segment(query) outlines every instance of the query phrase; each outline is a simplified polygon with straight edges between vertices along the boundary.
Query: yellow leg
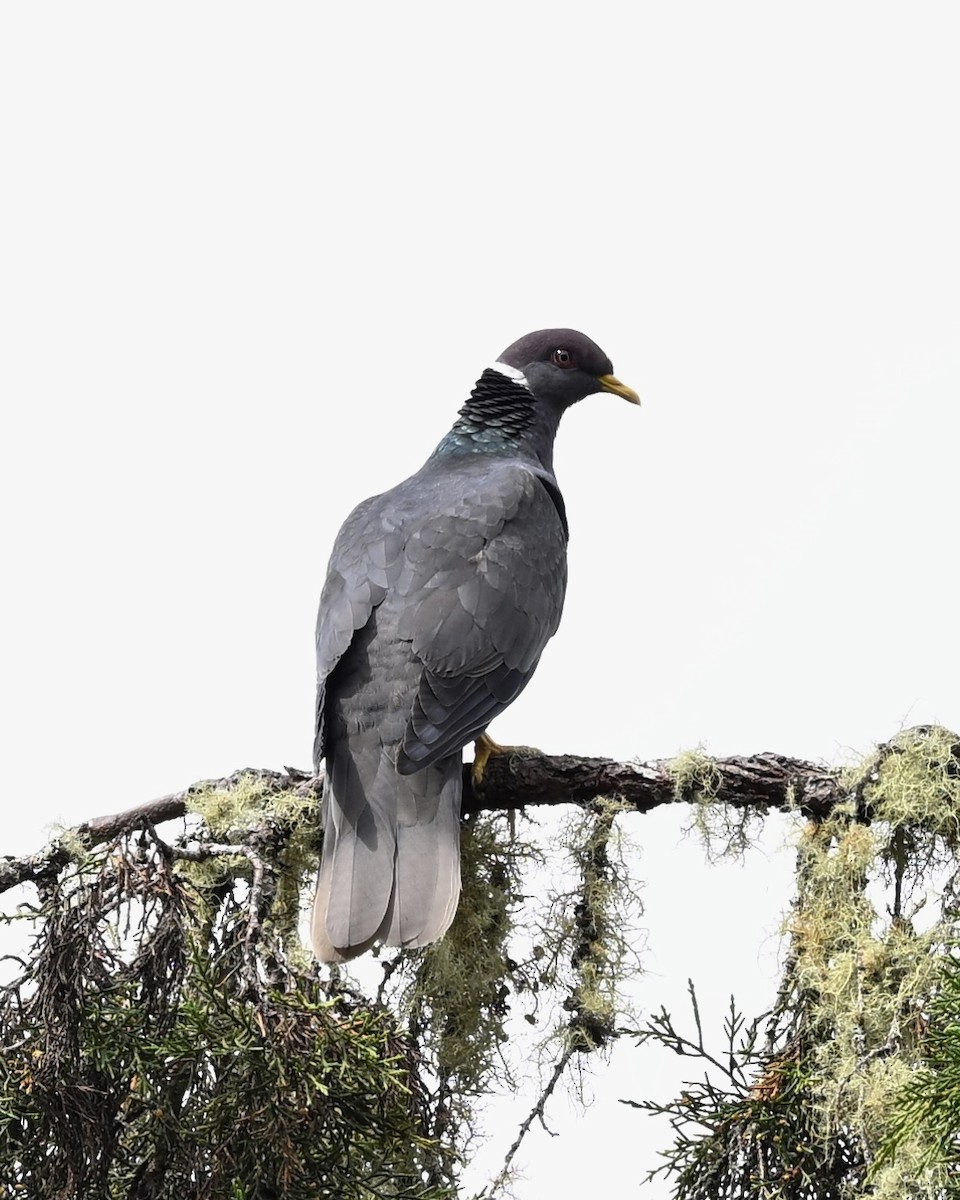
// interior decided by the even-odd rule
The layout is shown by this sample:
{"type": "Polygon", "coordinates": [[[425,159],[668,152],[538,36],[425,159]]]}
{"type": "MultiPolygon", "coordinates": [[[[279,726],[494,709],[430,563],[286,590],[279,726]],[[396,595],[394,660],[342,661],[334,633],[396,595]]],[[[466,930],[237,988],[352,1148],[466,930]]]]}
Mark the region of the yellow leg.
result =
{"type": "Polygon", "coordinates": [[[490,757],[495,754],[507,752],[508,748],[503,747],[491,739],[486,733],[482,733],[474,742],[474,759],[471,770],[472,778],[475,785],[482,782],[484,772],[490,757]]]}
{"type": "Polygon", "coordinates": [[[474,741],[474,760],[471,767],[471,774],[474,785],[479,785],[483,780],[485,770],[490,758],[496,755],[541,755],[542,751],[534,747],[522,745],[502,745],[496,742],[484,732],[474,741]]]}

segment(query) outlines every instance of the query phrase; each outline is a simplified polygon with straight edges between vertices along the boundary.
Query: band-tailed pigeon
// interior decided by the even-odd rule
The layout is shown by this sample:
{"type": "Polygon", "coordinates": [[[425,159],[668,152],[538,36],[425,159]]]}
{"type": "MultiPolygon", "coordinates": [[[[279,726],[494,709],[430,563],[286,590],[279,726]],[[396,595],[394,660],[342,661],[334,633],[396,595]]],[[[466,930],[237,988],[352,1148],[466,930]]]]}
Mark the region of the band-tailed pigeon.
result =
{"type": "Polygon", "coordinates": [[[591,393],[606,390],[639,404],[638,395],[614,377],[611,362],[595,343],[576,330],[554,329],[531,333],[509,347],[481,376],[452,428],[418,472],[389,491],[362,502],[347,519],[335,542],[320,603],[317,631],[318,688],[315,763],[325,763],[322,858],[313,919],[313,945],[320,960],[337,961],[358,955],[379,940],[389,945],[422,946],[443,936],[456,913],[460,889],[461,750],[520,694],[535,670],[543,648],[559,625],[566,583],[567,524],[564,504],[553,470],[553,443],[562,411],[591,393]]]}

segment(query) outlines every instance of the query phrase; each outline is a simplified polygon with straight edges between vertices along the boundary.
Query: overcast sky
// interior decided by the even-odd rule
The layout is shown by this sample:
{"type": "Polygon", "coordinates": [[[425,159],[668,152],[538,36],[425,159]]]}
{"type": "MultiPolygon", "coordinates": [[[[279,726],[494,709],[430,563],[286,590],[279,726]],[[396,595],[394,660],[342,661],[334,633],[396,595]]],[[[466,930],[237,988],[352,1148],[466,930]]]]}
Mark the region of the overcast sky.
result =
{"type": "MultiPolygon", "coordinates": [[[[713,753],[772,751],[838,762],[919,721],[960,726],[956,459],[960,436],[960,15],[952,3],[663,4],[216,4],[5,5],[0,12],[2,533],[3,854],[38,849],[55,821],[74,823],[243,766],[309,765],[313,718],[315,607],[331,542],[349,508],[414,471],[449,425],[477,375],[510,341],[539,326],[574,325],[598,341],[644,401],[639,411],[608,394],[588,399],[563,419],[556,464],[572,527],[567,613],[533,683],[491,732],[550,751],[659,759],[701,743],[713,753]]],[[[707,867],[674,813],[634,818],[650,940],[639,1004],[677,1003],[692,973],[719,1014],[732,989],[757,1010],[768,1000],[793,866],[779,824],[744,866],[707,867]]],[[[625,1047],[592,1084],[597,1101],[585,1117],[563,1096],[552,1107],[559,1140],[532,1134],[517,1196],[629,1195],[666,1136],[615,1100],[672,1090],[674,1063],[625,1047]]],[[[491,1165],[509,1144],[524,1101],[490,1112],[491,1165]]]]}

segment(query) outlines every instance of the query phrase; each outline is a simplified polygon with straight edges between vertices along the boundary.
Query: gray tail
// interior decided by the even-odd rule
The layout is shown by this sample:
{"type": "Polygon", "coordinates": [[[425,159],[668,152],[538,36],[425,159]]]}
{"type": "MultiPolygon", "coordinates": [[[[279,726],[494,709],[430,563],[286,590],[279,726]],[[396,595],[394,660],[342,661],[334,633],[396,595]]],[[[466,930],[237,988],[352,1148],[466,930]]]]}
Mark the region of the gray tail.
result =
{"type": "Polygon", "coordinates": [[[342,961],[357,956],[378,940],[388,945],[419,947],[441,938],[454,918],[460,894],[460,813],[462,766],[459,752],[411,775],[398,775],[392,748],[382,746],[375,733],[363,733],[338,742],[328,755],[323,805],[324,840],[312,925],[312,944],[320,961],[342,961]]]}

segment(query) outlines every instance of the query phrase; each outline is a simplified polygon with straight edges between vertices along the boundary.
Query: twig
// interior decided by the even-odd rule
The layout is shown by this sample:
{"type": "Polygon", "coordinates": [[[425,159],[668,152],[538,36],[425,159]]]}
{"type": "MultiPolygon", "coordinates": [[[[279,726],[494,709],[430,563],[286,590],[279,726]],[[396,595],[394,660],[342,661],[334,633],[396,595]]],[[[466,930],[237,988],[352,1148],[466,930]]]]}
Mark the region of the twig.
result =
{"type": "Polygon", "coordinates": [[[264,878],[265,864],[258,852],[249,846],[245,851],[253,869],[253,873],[248,900],[248,919],[246,932],[244,936],[244,970],[249,986],[255,991],[259,991],[259,974],[256,955],[256,949],[261,927],[265,900],[264,893],[264,878]]]}
{"type": "Polygon", "coordinates": [[[255,993],[259,991],[259,976],[256,953],[257,945],[262,926],[263,913],[267,906],[267,900],[264,893],[265,862],[258,850],[249,845],[228,843],[198,842],[192,845],[165,847],[166,851],[175,859],[198,862],[221,856],[235,856],[244,857],[250,862],[252,870],[247,900],[248,918],[243,943],[243,975],[251,991],[255,993]]]}
{"type": "Polygon", "coordinates": [[[572,1045],[566,1049],[557,1062],[551,1075],[539,1098],[537,1103],[520,1126],[517,1137],[507,1152],[505,1159],[500,1171],[495,1179],[476,1200],[491,1200],[502,1187],[507,1180],[512,1162],[520,1148],[534,1121],[538,1119],[546,1132],[552,1136],[556,1136],[546,1125],[544,1115],[546,1105],[570,1060],[577,1051],[576,1047],[572,1045]]]}

